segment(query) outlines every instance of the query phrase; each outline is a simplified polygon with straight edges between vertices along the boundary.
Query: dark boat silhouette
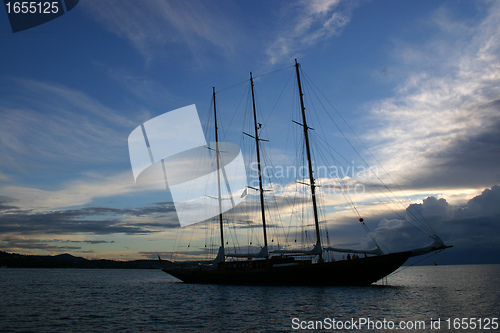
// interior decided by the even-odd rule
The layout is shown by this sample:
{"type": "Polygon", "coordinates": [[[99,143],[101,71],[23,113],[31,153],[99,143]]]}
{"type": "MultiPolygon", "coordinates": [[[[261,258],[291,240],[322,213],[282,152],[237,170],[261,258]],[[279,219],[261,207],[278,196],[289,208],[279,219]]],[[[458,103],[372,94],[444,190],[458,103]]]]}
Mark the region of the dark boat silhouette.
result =
{"type": "MultiPolygon", "coordinates": [[[[316,239],[316,244],[311,251],[295,250],[282,250],[268,251],[266,225],[260,156],[259,124],[256,115],[253,78],[250,74],[254,122],[254,135],[245,134],[255,139],[259,180],[259,190],[264,240],[264,245],[259,253],[244,255],[227,255],[224,248],[224,234],[222,213],[219,214],[219,219],[221,243],[217,257],[212,262],[177,262],[161,269],[165,272],[186,283],[207,284],[242,285],[277,285],[340,286],[349,285],[358,286],[369,285],[385,277],[395,271],[411,257],[418,256],[437,251],[441,251],[452,246],[446,246],[437,235],[429,235],[435,241],[429,246],[409,251],[394,253],[384,254],[378,246],[372,250],[362,250],[344,249],[322,246],[319,224],[315,190],[317,186],[313,174],[308,132],[312,129],[307,126],[307,121],[303,98],[299,64],[295,61],[296,76],[299,93],[302,119],[302,123],[294,122],[303,127],[306,154],[309,173],[309,184],[303,184],[309,186],[311,190],[311,203],[314,215],[316,239]],[[349,253],[348,260],[325,261],[323,257],[323,251],[349,253]],[[249,259],[243,260],[226,261],[226,257],[240,257],[249,259]]],[[[215,105],[215,87],[213,94],[214,101],[215,136],[218,143],[217,111],[215,105]]],[[[217,159],[219,158],[219,149],[217,145],[216,149],[217,159]]],[[[363,219],[358,220],[364,224],[363,219]]],[[[220,185],[220,174],[218,180],[220,185]]]]}

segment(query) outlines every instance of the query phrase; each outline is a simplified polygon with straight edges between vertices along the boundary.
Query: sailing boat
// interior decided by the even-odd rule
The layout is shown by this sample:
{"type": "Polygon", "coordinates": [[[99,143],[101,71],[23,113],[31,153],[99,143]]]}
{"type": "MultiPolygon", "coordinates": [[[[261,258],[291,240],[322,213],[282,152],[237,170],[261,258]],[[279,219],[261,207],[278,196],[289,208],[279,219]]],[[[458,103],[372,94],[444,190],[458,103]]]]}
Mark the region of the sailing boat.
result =
{"type": "MultiPolygon", "coordinates": [[[[259,125],[256,113],[253,77],[250,73],[254,128],[254,134],[243,133],[255,140],[259,185],[258,189],[260,201],[260,211],[263,230],[264,244],[258,253],[242,255],[225,253],[225,248],[223,218],[221,203],[221,177],[218,170],[220,245],[217,257],[211,262],[207,264],[188,262],[176,264],[162,270],[186,283],[209,284],[256,285],[300,285],[323,286],[360,285],[370,285],[395,271],[411,257],[444,250],[449,247],[436,235],[429,236],[435,240],[430,246],[409,251],[385,254],[378,246],[373,250],[358,250],[329,247],[323,247],[320,231],[316,193],[317,187],[313,172],[313,167],[309,137],[309,130],[304,103],[299,64],[295,59],[295,68],[300,104],[302,123],[293,121],[302,127],[306,153],[309,181],[306,185],[310,188],[310,202],[313,212],[316,242],[312,249],[306,251],[289,249],[285,250],[281,249],[269,251],[268,246],[266,218],[264,203],[264,193],[260,155],[260,150],[259,125]],[[348,253],[348,260],[329,261],[325,260],[323,255],[325,251],[348,253]],[[240,257],[248,259],[227,261],[226,257],[240,257]]],[[[219,154],[217,114],[214,88],[213,92],[215,129],[217,169],[219,170],[219,154]]],[[[358,219],[363,224],[363,218],[358,219]]]]}

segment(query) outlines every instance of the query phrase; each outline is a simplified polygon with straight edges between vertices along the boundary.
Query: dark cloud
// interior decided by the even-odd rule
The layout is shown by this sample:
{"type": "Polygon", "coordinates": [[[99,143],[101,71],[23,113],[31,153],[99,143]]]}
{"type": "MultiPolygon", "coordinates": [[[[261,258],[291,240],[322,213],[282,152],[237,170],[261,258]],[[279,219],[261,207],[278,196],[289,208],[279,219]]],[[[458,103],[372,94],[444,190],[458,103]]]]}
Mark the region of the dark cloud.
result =
{"type": "Polygon", "coordinates": [[[96,244],[111,243],[115,243],[115,241],[96,240],[82,240],[84,241],[76,240],[66,240],[54,239],[52,240],[45,240],[45,242],[52,242],[71,243],[79,243],[96,244]]]}
{"type": "MultiPolygon", "coordinates": [[[[447,258],[455,263],[461,263],[457,258],[453,258],[453,253],[458,253],[465,258],[473,258],[473,252],[479,258],[488,258],[487,262],[500,263],[500,213],[500,186],[495,185],[490,189],[485,189],[482,194],[470,199],[466,205],[457,207],[450,205],[445,199],[433,197],[424,199],[422,204],[413,204],[408,207],[405,219],[382,219],[372,233],[386,252],[393,252],[420,248],[433,242],[428,235],[435,233],[446,243],[455,247],[452,249],[445,251],[447,258]],[[416,223],[417,218],[423,222],[416,223]]],[[[370,243],[367,238],[366,243],[370,243]]]]}
{"type": "Polygon", "coordinates": [[[72,246],[59,246],[48,244],[48,243],[53,241],[48,241],[36,239],[27,239],[15,237],[4,237],[0,242],[0,248],[6,250],[10,250],[14,248],[17,249],[27,249],[31,250],[35,249],[39,249],[47,251],[75,250],[80,250],[82,247],[72,246]]]}
{"type": "Polygon", "coordinates": [[[11,233],[27,235],[40,233],[49,234],[71,234],[78,233],[101,234],[112,234],[116,233],[133,234],[144,234],[157,232],[166,228],[173,228],[179,226],[175,212],[175,208],[173,203],[167,202],[157,203],[150,206],[132,209],[122,209],[103,207],[87,207],[79,209],[73,209],[42,212],[34,212],[27,210],[21,210],[16,207],[12,206],[16,211],[0,214],[0,233],[5,234],[11,233]],[[148,217],[147,221],[138,220],[133,222],[127,221],[126,218],[131,216],[138,217],[148,217]]]}
{"type": "Polygon", "coordinates": [[[72,240],[50,239],[27,239],[22,237],[8,236],[0,240],[0,249],[8,250],[15,249],[29,249],[27,250],[39,249],[47,251],[76,250],[81,250],[81,247],[77,246],[59,245],[54,245],[53,243],[65,244],[66,243],[75,243],[98,244],[108,243],[110,244],[115,243],[114,241],[96,240],[72,240]]]}
{"type": "Polygon", "coordinates": [[[17,209],[17,207],[12,205],[8,205],[8,203],[11,203],[16,201],[17,200],[4,196],[0,195],[0,212],[16,209],[17,209]]]}
{"type": "Polygon", "coordinates": [[[489,189],[485,189],[482,194],[471,199],[468,203],[466,207],[463,207],[456,212],[455,216],[458,217],[475,216],[484,215],[491,216],[500,214],[500,186],[496,185],[489,189]]]}
{"type": "Polygon", "coordinates": [[[415,172],[413,177],[409,178],[408,184],[414,188],[448,188],[453,187],[464,188],[476,188],[479,186],[488,186],[497,181],[500,170],[500,126],[500,100],[495,100],[477,109],[476,113],[482,113],[489,112],[493,114],[485,125],[481,127],[480,132],[457,138],[454,143],[448,145],[445,149],[438,151],[433,150],[426,153],[425,158],[429,161],[430,167],[415,172]]]}

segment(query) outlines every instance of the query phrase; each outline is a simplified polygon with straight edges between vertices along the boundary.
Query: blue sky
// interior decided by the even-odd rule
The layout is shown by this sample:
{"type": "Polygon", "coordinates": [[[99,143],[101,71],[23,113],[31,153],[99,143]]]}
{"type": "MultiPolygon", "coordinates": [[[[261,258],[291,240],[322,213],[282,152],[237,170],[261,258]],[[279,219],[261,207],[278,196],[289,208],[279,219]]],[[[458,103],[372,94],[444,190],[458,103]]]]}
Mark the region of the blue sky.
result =
{"type": "MultiPolygon", "coordinates": [[[[435,226],[442,239],[456,246],[441,255],[449,262],[498,262],[498,223],[500,195],[499,145],[500,103],[500,5],[494,1],[226,1],[112,1],[82,0],[72,11],[48,23],[13,34],[5,11],[0,18],[0,250],[28,254],[54,254],[67,252],[85,257],[130,259],[150,257],[170,250],[176,236],[175,217],[168,193],[142,190],[134,184],[126,140],[131,131],[143,122],[171,110],[195,103],[202,121],[209,117],[212,86],[220,90],[247,80],[251,71],[256,76],[291,66],[296,57],[307,74],[354,129],[405,192],[435,226]]],[[[391,250],[413,238],[403,219],[360,196],[360,207],[376,236],[391,250]]],[[[358,224],[337,222],[347,220],[346,210],[337,198],[326,198],[328,224],[334,244],[355,243],[355,237],[366,238],[358,224]],[[347,234],[344,240],[334,235],[347,234]]],[[[255,80],[264,119],[281,87],[267,76],[255,80]]],[[[219,93],[222,104],[227,103],[221,126],[228,127],[245,85],[219,93]]],[[[279,127],[279,109],[264,127],[271,134],[285,135],[285,127],[279,127]]],[[[271,152],[279,157],[288,147],[276,138],[271,152]]],[[[285,82],[292,68],[278,73],[276,82],[285,82]]],[[[327,120],[318,116],[316,125],[327,120]]],[[[340,136],[329,130],[332,139],[340,136]]]]}

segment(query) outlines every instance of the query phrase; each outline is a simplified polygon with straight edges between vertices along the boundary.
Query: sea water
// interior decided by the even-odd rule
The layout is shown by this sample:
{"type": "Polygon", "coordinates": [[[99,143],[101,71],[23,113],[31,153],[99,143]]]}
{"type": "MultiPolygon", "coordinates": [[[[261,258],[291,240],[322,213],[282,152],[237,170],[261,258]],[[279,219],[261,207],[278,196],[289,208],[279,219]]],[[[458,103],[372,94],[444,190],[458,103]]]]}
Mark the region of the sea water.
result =
{"type": "Polygon", "coordinates": [[[285,332],[318,330],[342,332],[364,331],[369,332],[389,332],[403,327],[412,332],[447,331],[460,332],[469,330],[475,324],[475,331],[499,331],[498,322],[500,315],[500,265],[468,265],[464,266],[432,266],[408,267],[373,286],[363,287],[299,287],[199,285],[185,284],[159,270],[77,269],[0,269],[0,332],[285,332]]]}

